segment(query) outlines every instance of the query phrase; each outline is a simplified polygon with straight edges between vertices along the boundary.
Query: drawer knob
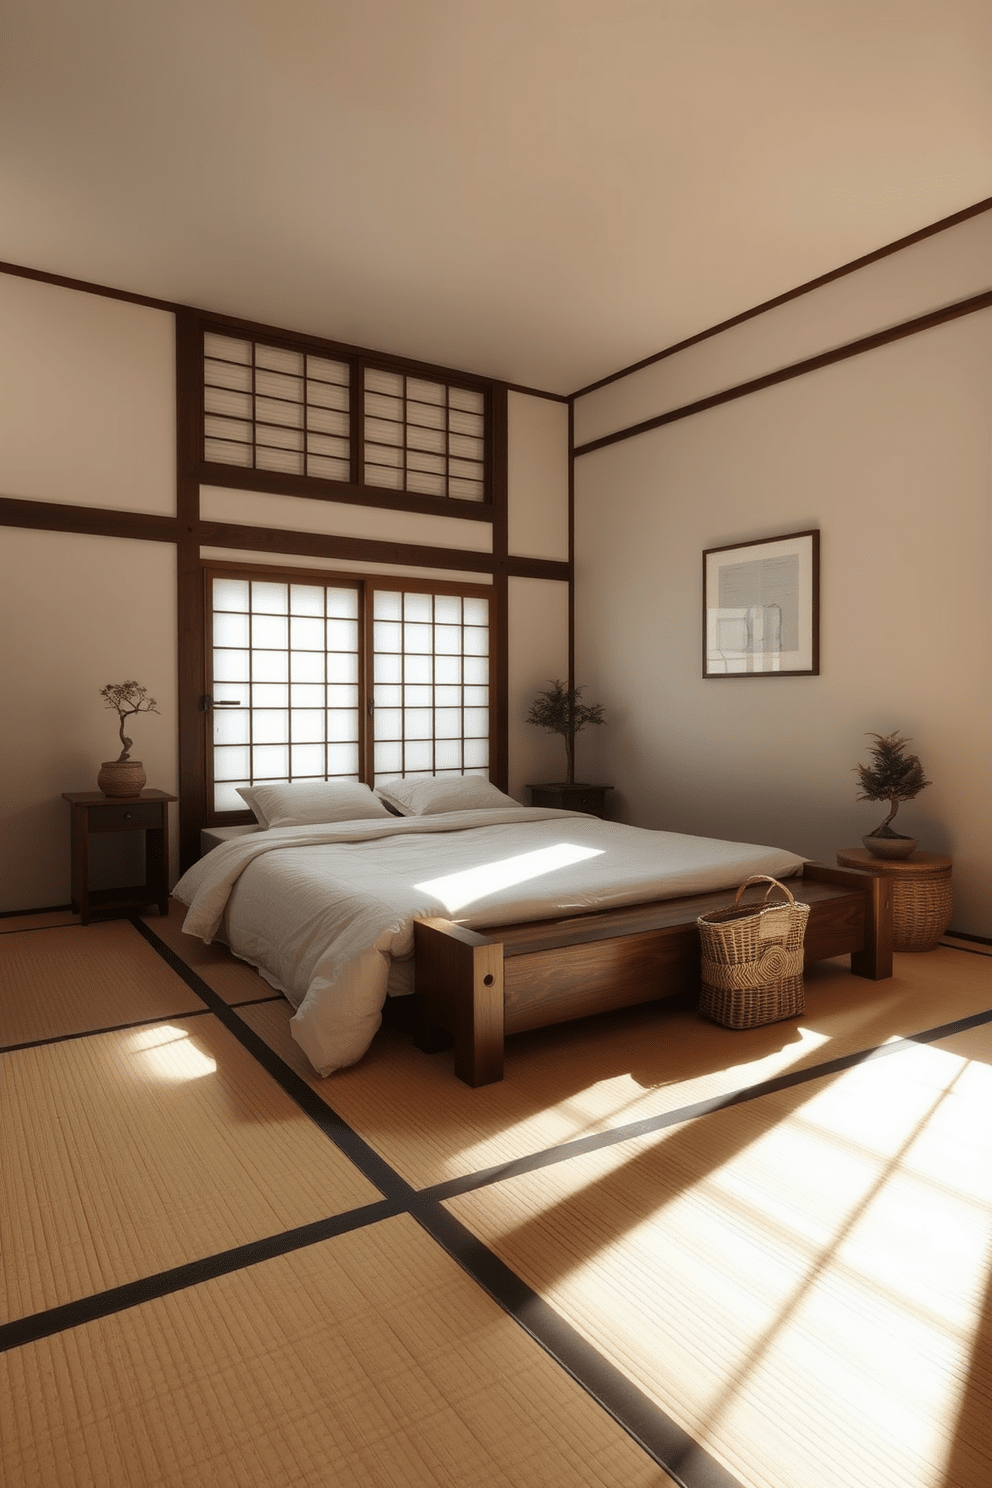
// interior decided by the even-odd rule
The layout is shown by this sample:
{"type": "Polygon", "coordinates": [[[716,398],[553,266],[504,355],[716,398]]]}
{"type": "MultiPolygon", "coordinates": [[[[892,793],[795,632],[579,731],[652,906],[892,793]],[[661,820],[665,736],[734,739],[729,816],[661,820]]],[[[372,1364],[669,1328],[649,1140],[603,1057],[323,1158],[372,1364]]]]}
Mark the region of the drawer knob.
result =
{"type": "Polygon", "coordinates": [[[133,813],[129,811],[124,812],[124,820],[132,820],[133,813]]]}

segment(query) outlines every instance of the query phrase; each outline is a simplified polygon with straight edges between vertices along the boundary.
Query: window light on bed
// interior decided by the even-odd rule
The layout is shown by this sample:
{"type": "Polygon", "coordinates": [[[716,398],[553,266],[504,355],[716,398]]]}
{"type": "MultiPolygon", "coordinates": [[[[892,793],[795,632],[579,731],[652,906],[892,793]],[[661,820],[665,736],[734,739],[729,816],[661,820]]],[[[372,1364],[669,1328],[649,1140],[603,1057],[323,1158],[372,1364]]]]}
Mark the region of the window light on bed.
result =
{"type": "Polygon", "coordinates": [[[442,901],[450,913],[506,888],[555,871],[576,862],[602,854],[603,850],[567,843],[560,844],[468,869],[414,886],[433,895],[442,901]]]}

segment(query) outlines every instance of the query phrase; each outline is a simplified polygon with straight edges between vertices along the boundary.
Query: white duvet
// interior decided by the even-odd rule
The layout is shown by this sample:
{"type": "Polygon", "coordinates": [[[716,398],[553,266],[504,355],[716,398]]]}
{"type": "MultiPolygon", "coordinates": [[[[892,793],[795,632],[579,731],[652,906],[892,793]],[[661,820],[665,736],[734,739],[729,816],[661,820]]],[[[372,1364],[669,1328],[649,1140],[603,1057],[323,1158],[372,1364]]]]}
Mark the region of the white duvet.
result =
{"type": "Polygon", "coordinates": [[[784,877],[800,871],[802,858],[780,849],[634,828],[567,811],[522,807],[272,829],[232,840],[212,850],[182,877],[173,894],[189,907],[183,930],[208,942],[219,936],[293,1003],[292,1034],[321,1076],[359,1059],[376,1033],[386,992],[412,991],[412,977],[390,979],[390,969],[410,968],[415,919],[440,915],[475,928],[582,912],[733,887],[755,872],[784,877]]]}

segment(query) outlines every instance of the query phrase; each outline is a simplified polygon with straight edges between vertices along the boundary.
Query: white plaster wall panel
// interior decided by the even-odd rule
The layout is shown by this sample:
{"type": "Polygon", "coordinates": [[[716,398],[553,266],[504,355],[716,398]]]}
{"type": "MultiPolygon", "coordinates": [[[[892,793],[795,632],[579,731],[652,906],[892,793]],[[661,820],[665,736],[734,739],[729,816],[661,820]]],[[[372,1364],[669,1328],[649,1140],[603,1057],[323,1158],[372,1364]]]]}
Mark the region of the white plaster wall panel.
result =
{"type": "Polygon", "coordinates": [[[885,815],[876,804],[858,803],[853,765],[867,758],[867,731],[910,735],[933,784],[899,811],[898,825],[930,849],[954,854],[955,927],[971,934],[992,935],[992,799],[987,780],[987,742],[992,726],[992,612],[988,604],[988,566],[992,543],[992,450],[987,429],[992,396],[992,312],[986,310],[581,458],[576,466],[576,667],[595,699],[605,702],[609,726],[590,732],[584,768],[618,785],[620,810],[636,824],[782,845],[829,863],[838,847],[855,845],[885,815]],[[817,678],[701,679],[701,553],[704,548],[813,527],[822,533],[821,675],[817,678]]]}
{"type": "Polygon", "coordinates": [[[565,772],[564,741],[525,721],[535,694],[546,689],[553,679],[567,680],[569,656],[569,599],[567,583],[512,577],[508,581],[509,767],[509,793],[524,804],[530,804],[526,784],[562,780],[565,772]]]}
{"type": "MultiPolygon", "coordinates": [[[[127,732],[134,741],[133,756],[144,763],[149,785],[175,793],[177,778],[177,646],[175,549],[168,544],[9,528],[0,530],[0,633],[9,638],[4,653],[4,686],[0,691],[0,736],[3,740],[4,767],[0,775],[0,815],[4,845],[0,860],[0,910],[35,908],[69,903],[69,806],[60,798],[63,791],[94,791],[100,764],[119,755],[118,719],[98,694],[105,684],[135,678],[149,689],[161,711],[130,719],[127,732]]],[[[135,846],[130,833],[117,846],[135,846]]]]}
{"type": "Polygon", "coordinates": [[[229,549],[214,547],[201,547],[199,556],[207,561],[274,565],[300,569],[311,569],[361,574],[394,575],[398,577],[435,579],[455,583],[492,584],[491,574],[459,570],[441,569],[304,555],[229,549]]]}
{"type": "Polygon", "coordinates": [[[376,540],[401,542],[489,553],[492,549],[492,527],[488,522],[394,510],[204,485],[200,489],[200,511],[203,520],[376,540]]]}
{"type": "Polygon", "coordinates": [[[992,287],[992,215],[989,211],[845,276],[612,383],[575,401],[575,440],[577,446],[897,324],[986,291],[992,287]]]}
{"type": "Polygon", "coordinates": [[[569,556],[569,488],[568,407],[561,402],[512,392],[508,395],[508,548],[511,555],[567,561],[569,556]]]}
{"type": "Polygon", "coordinates": [[[0,496],[171,515],[175,509],[175,378],[174,317],[168,312],[0,273],[0,496]]]}

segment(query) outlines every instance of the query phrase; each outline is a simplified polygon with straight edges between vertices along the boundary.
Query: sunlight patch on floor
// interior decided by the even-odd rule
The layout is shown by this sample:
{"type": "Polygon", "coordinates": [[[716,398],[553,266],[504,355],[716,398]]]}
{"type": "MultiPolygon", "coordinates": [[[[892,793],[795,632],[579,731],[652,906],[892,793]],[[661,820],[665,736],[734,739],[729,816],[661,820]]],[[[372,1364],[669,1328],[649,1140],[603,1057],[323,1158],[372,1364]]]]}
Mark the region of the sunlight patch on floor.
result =
{"type": "Polygon", "coordinates": [[[159,1078],[176,1082],[197,1079],[216,1072],[216,1061],[202,1052],[196,1045],[186,1030],[168,1025],[157,1025],[152,1028],[142,1030],[132,1036],[132,1048],[143,1056],[146,1069],[159,1078]]]}
{"type": "MultiPolygon", "coordinates": [[[[658,1084],[642,1084],[632,1072],[626,1072],[603,1079],[591,1079],[588,1085],[547,1107],[542,1113],[542,1120],[548,1124],[548,1146],[611,1130],[622,1124],[636,1122],[657,1111],[655,1095],[658,1084]]],[[[829,1035],[801,1026],[795,1030],[794,1041],[768,1055],[738,1064],[727,1064],[728,1071],[747,1072],[747,1084],[780,1075],[812,1062],[812,1056],[832,1041],[829,1035]]],[[[459,1156],[467,1166],[486,1166],[491,1159],[490,1137],[459,1149],[459,1156]]],[[[530,1111],[518,1123],[508,1119],[501,1129],[511,1147],[515,1133],[529,1136],[534,1124],[534,1114],[530,1111]]],[[[685,1105],[717,1092],[699,1088],[704,1081],[672,1081],[663,1082],[671,1086],[684,1085],[685,1105]]]]}

